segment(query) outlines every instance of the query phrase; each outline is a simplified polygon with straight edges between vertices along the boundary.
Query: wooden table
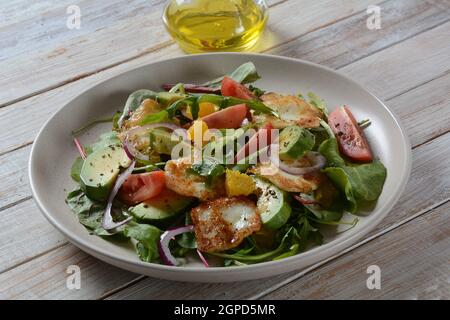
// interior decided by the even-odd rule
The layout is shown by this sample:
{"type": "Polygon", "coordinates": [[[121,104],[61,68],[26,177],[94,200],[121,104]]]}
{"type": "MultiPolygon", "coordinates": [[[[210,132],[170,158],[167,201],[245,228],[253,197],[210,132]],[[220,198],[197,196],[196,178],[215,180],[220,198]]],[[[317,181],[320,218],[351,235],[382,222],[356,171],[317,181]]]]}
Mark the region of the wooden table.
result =
{"type": "Polygon", "coordinates": [[[308,60],[334,68],[367,86],[399,116],[407,130],[413,146],[413,170],[406,190],[390,214],[361,242],[338,255],[304,270],[246,283],[198,284],[165,281],[135,274],[112,267],[84,253],[71,244],[45,220],[32,199],[27,179],[27,165],[31,144],[39,129],[49,117],[67,101],[92,84],[129,69],[157,60],[183,54],[164,29],[160,17],[165,0],[67,0],[49,1],[11,0],[0,4],[0,298],[13,299],[204,299],[208,298],[261,299],[376,299],[381,298],[422,299],[450,299],[450,0],[271,0],[269,28],[258,51],[308,60]],[[79,265],[82,271],[81,290],[69,290],[66,286],[66,268],[70,265],[79,265]],[[378,265],[381,269],[381,290],[369,290],[366,285],[368,265],[378,265]],[[369,5],[381,6],[381,30],[369,30],[366,25],[368,17],[366,10],[369,5]],[[67,29],[67,7],[74,4],[81,8],[81,29],[67,29]]]}

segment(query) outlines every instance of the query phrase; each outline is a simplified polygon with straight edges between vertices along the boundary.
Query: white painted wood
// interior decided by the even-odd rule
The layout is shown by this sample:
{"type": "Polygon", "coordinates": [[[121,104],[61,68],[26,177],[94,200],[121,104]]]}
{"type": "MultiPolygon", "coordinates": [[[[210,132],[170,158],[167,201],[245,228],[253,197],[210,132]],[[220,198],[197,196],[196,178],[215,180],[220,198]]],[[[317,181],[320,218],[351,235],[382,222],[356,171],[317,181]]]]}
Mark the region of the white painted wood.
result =
{"type": "MultiPolygon", "coordinates": [[[[132,68],[160,59],[179,55],[181,52],[176,45],[172,45],[148,56],[145,56],[72,83],[0,109],[0,154],[30,143],[48,117],[66,102],[93,83],[132,68]],[[24,120],[19,122],[15,120],[19,118],[24,120]]],[[[406,38],[411,34],[397,14],[392,17],[386,16],[392,27],[390,27],[385,23],[384,27],[395,29],[388,33],[390,41],[381,41],[376,33],[361,29],[359,33],[352,29],[348,29],[345,21],[337,23],[340,27],[333,25],[322,30],[318,30],[298,39],[298,47],[306,46],[310,52],[317,52],[321,54],[311,54],[305,57],[314,62],[323,63],[332,66],[336,66],[347,63],[349,57],[340,55],[331,58],[324,49],[322,40],[323,34],[347,34],[343,38],[353,38],[353,42],[347,42],[346,47],[358,57],[368,53],[364,46],[368,41],[379,44],[370,47],[375,53],[384,46],[406,38]],[[402,25],[398,30],[397,25],[402,25]]],[[[404,68],[402,64],[389,63],[389,67],[397,74],[401,74],[408,79],[406,86],[413,87],[427,81],[428,77],[422,77],[422,74],[408,68],[404,68]]],[[[419,10],[414,16],[412,8],[407,6],[405,10],[411,18],[408,24],[420,25],[423,31],[435,25],[432,9],[427,7],[425,18],[419,10]]],[[[426,50],[428,51],[417,53],[413,52],[407,53],[418,59],[429,59],[431,64],[435,59],[443,60],[450,52],[450,48],[443,52],[441,56],[436,57],[434,46],[440,46],[440,42],[436,42],[426,50]]],[[[396,78],[386,78],[383,73],[370,74],[372,82],[381,82],[385,81],[394,82],[396,78]]],[[[397,58],[383,52],[378,52],[375,59],[384,59],[388,62],[397,58]]],[[[401,54],[409,50],[406,46],[414,39],[406,41],[407,45],[399,43],[401,54]]],[[[329,44],[332,49],[340,45],[343,41],[338,37],[335,42],[329,44]]],[[[361,70],[365,71],[363,62],[356,71],[361,70]]],[[[301,51],[295,57],[304,58],[301,51]]],[[[379,92],[380,98],[386,98],[383,92],[379,92]]],[[[427,34],[431,39],[435,33],[427,34]]],[[[445,70],[438,70],[436,76],[445,70]]],[[[432,96],[440,100],[437,94],[432,96]]],[[[409,108],[407,101],[404,108],[409,108]]],[[[438,18],[442,19],[437,10],[438,18]]],[[[422,4],[419,9],[424,9],[422,4]]],[[[397,12],[391,7],[391,11],[397,12]]],[[[281,53],[287,53],[283,49],[281,53]]],[[[437,101],[429,101],[434,104],[437,101]]]]}
{"type": "MultiPolygon", "coordinates": [[[[144,50],[141,57],[135,58],[136,42],[129,51],[125,48],[99,60],[107,64],[116,59],[131,60],[102,72],[91,76],[91,66],[99,67],[98,56],[85,56],[111,47],[113,43],[103,40],[85,45],[81,35],[79,43],[73,38],[66,38],[71,52],[54,51],[60,56],[48,58],[52,41],[41,38],[43,48],[29,54],[28,67],[35,71],[36,59],[42,67],[37,73],[46,80],[29,78],[29,70],[23,69],[9,79],[8,85],[17,91],[4,100],[0,92],[0,103],[28,95],[33,92],[54,84],[75,80],[69,84],[0,109],[0,207],[4,208],[0,213],[9,224],[0,227],[9,230],[0,236],[0,271],[12,269],[0,275],[0,297],[17,298],[99,298],[140,277],[104,264],[64,242],[63,237],[44,220],[31,199],[14,206],[15,202],[30,197],[25,176],[29,147],[19,148],[30,143],[41,125],[65,101],[93,83],[122,71],[154,60],[182,54],[176,45],[168,43],[144,50]],[[66,290],[64,272],[68,263],[81,264],[87,279],[81,291],[66,290]],[[69,69],[57,64],[68,59],[74,63],[69,69]],[[74,64],[81,59],[87,59],[85,64],[74,64]],[[1,155],[16,148],[19,150],[1,155]],[[38,87],[31,80],[39,82],[38,87]]],[[[449,131],[449,48],[441,43],[449,43],[450,23],[443,23],[450,3],[439,1],[387,1],[382,4],[385,17],[385,29],[376,34],[360,30],[357,26],[365,20],[362,13],[341,21],[335,21],[364,9],[364,4],[346,1],[347,9],[331,16],[327,10],[318,11],[320,4],[309,0],[301,9],[291,1],[280,1],[271,11],[270,31],[261,50],[267,50],[273,45],[283,44],[269,52],[302,57],[336,67],[361,59],[343,68],[352,77],[363,82],[384,99],[394,97],[388,103],[402,119],[416,146],[449,131]],[[298,18],[307,8],[313,13],[304,20],[298,18]],[[368,57],[364,57],[400,41],[403,42],[368,57]],[[279,34],[276,40],[272,38],[274,32],[279,34]],[[430,28],[426,33],[414,35],[430,28]]],[[[450,141],[448,133],[414,150],[413,174],[404,195],[392,212],[372,234],[383,233],[391,226],[450,199],[449,172],[450,141]]],[[[149,278],[114,294],[111,298],[245,298],[255,296],[255,291],[268,290],[295,273],[259,281],[221,285],[200,285],[168,282],[149,278]]],[[[14,0],[7,6],[1,5],[0,9],[8,9],[10,19],[0,21],[0,44],[4,28],[26,24],[40,10],[52,12],[49,2],[43,1],[38,9],[22,0],[14,0]],[[19,5],[25,13],[13,15],[14,5],[19,5]]],[[[127,26],[118,26],[132,16],[131,11],[120,13],[124,19],[111,23],[113,15],[107,12],[98,12],[91,16],[93,23],[104,23],[97,20],[109,15],[105,22],[111,30],[131,32],[127,26]]],[[[436,290],[424,287],[421,279],[417,296],[432,297],[436,290]]],[[[95,41],[107,32],[103,29],[88,33],[95,41]]],[[[411,257],[406,256],[390,269],[392,274],[411,257]]],[[[342,286],[342,279],[334,279],[333,291],[342,286]]],[[[0,79],[5,81],[0,48],[0,79]]],[[[404,287],[394,292],[406,295],[409,287],[404,287]]],[[[90,1],[91,6],[100,8],[99,1],[90,1]]],[[[382,237],[397,235],[397,229],[382,237]]],[[[55,10],[60,10],[66,3],[60,2],[55,10]]],[[[363,297],[364,293],[355,291],[355,297],[363,297]]],[[[339,264],[348,254],[332,263],[339,264]]],[[[434,270],[439,270],[440,264],[433,264],[434,270]]],[[[328,273],[334,269],[318,268],[328,273]]],[[[20,56],[15,62],[22,63],[20,56]]],[[[138,39],[132,35],[130,41],[138,39]]]]}
{"type": "MultiPolygon", "coordinates": [[[[26,53],[19,51],[13,55],[13,59],[5,59],[0,62],[2,81],[2,92],[0,92],[0,106],[4,105],[90,75],[136,58],[150,54],[173,43],[161,21],[162,7],[151,7],[147,1],[137,1],[143,5],[136,7],[136,12],[130,9],[125,17],[119,18],[120,5],[117,0],[117,11],[108,11],[104,6],[109,6],[109,2],[97,1],[91,5],[85,5],[84,14],[87,21],[81,22],[88,28],[91,24],[100,23],[95,29],[85,35],[83,27],[79,30],[68,30],[65,25],[66,15],[64,5],[52,13],[53,20],[48,20],[46,30],[52,26],[52,37],[62,34],[70,34],[37,50],[33,50],[34,42],[28,44],[26,53]]],[[[272,47],[363,10],[369,5],[381,2],[381,0],[324,0],[320,2],[315,0],[303,0],[301,7],[296,0],[283,1],[271,9],[271,17],[269,27],[272,36],[264,41],[264,45],[257,50],[260,50],[267,46],[272,47]]],[[[19,34],[33,32],[27,19],[26,25],[12,26],[19,34]]],[[[30,35],[29,39],[37,38],[37,43],[49,35],[44,34],[30,35]]],[[[13,42],[10,46],[15,49],[15,41],[6,39],[5,43],[13,42]]]]}
{"type": "Polygon", "coordinates": [[[325,265],[318,270],[313,271],[303,277],[264,297],[264,299],[439,299],[446,300],[450,298],[450,284],[448,280],[450,249],[450,201],[425,215],[411,221],[394,231],[380,237],[348,254],[325,265]],[[367,269],[371,264],[379,267],[381,271],[381,289],[368,290],[366,283],[369,276],[367,269]]]}

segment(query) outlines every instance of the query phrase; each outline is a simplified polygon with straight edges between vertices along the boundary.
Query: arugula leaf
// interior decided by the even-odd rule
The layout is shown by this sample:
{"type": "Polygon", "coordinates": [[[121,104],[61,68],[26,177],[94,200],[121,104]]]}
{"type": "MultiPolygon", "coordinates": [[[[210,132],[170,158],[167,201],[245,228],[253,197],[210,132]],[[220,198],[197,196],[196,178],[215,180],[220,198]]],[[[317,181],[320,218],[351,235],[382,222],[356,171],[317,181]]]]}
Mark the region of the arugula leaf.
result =
{"type": "Polygon", "coordinates": [[[145,99],[156,99],[157,94],[154,92],[150,90],[146,89],[140,89],[130,94],[126,102],[121,116],[118,121],[118,124],[121,124],[130,114],[131,113],[137,109],[145,99]]]}
{"type": "MultiPolygon", "coordinates": [[[[270,114],[274,116],[279,117],[278,113],[274,110],[267,106],[259,100],[247,100],[231,97],[225,97],[220,95],[210,94],[193,94],[187,97],[176,101],[167,107],[167,109],[156,114],[161,116],[166,111],[169,119],[174,117],[179,109],[186,106],[189,106],[194,120],[198,117],[199,104],[203,102],[208,102],[214,104],[218,106],[222,109],[232,106],[240,104],[246,104],[248,108],[255,110],[256,114],[262,113],[266,114],[270,114]]],[[[146,119],[144,119],[141,124],[142,125],[148,123],[146,119]]]]}
{"type": "Polygon", "coordinates": [[[82,190],[74,190],[67,195],[66,201],[69,206],[73,212],[77,215],[80,223],[90,230],[94,231],[101,228],[102,220],[103,213],[105,209],[104,205],[98,202],[92,200],[87,197],[82,190]]]}
{"type": "Polygon", "coordinates": [[[121,111],[117,111],[114,115],[112,119],[112,124],[113,122],[112,129],[114,130],[118,130],[119,128],[119,119],[121,118],[122,114],[122,112],[121,111]]]}
{"type": "Polygon", "coordinates": [[[81,157],[77,157],[73,163],[71,169],[71,177],[74,181],[79,182],[80,182],[80,175],[81,171],[84,161],[81,157]]]}
{"type": "Polygon", "coordinates": [[[274,256],[278,256],[284,252],[289,243],[289,239],[295,230],[292,226],[285,234],[282,239],[279,245],[276,249],[266,252],[260,254],[252,255],[249,254],[252,250],[230,254],[224,253],[209,253],[209,254],[226,259],[235,260],[242,262],[252,263],[256,263],[271,260],[274,256]]]}
{"type": "Polygon", "coordinates": [[[192,165],[190,171],[196,174],[204,177],[213,178],[218,177],[224,174],[225,170],[224,166],[219,163],[215,160],[210,158],[204,158],[202,162],[198,163],[192,165]]]}
{"type": "MultiPolygon", "coordinates": [[[[243,84],[255,82],[256,80],[260,79],[255,66],[251,61],[243,64],[236,69],[230,74],[227,76],[238,82],[243,84]]],[[[225,76],[220,77],[202,84],[204,86],[216,88],[220,88],[222,81],[225,76]]]]}
{"type": "MultiPolygon", "coordinates": [[[[197,244],[195,234],[194,232],[186,232],[176,237],[177,243],[181,248],[188,249],[195,249],[197,248],[197,244]]],[[[185,221],[185,225],[190,225],[192,224],[192,220],[190,216],[189,212],[186,213],[185,221]]]]}
{"type": "Polygon", "coordinates": [[[205,94],[201,95],[197,95],[200,102],[209,102],[219,106],[222,109],[232,106],[240,104],[246,104],[248,108],[252,109],[258,114],[262,113],[265,114],[270,114],[276,117],[279,117],[279,114],[274,110],[267,106],[262,102],[258,100],[249,100],[241,99],[233,97],[226,97],[218,95],[210,94],[205,94]]]}
{"type": "Polygon", "coordinates": [[[151,225],[145,224],[141,224],[131,221],[124,229],[124,235],[137,241],[136,250],[141,260],[147,262],[153,262],[159,258],[158,248],[158,244],[162,231],[156,227],[151,225]]]}
{"type": "Polygon", "coordinates": [[[359,209],[377,200],[381,193],[386,177],[386,168],[378,159],[371,163],[363,164],[347,164],[344,159],[340,156],[336,139],[332,138],[322,143],[318,150],[327,160],[328,167],[322,170],[334,183],[339,190],[345,195],[348,202],[348,208],[351,213],[355,213],[359,209]]]}
{"type": "Polygon", "coordinates": [[[325,101],[316,95],[312,92],[308,92],[309,103],[311,104],[321,111],[322,111],[325,116],[328,117],[328,110],[325,101]]]}
{"type": "Polygon", "coordinates": [[[166,110],[162,110],[162,111],[152,114],[145,116],[143,120],[141,120],[140,125],[144,125],[154,123],[164,122],[168,120],[169,116],[168,112],[166,110]]]}
{"type": "Polygon", "coordinates": [[[252,85],[251,86],[250,84],[249,89],[253,94],[254,95],[259,98],[260,97],[265,94],[265,91],[259,88],[252,85]]]}

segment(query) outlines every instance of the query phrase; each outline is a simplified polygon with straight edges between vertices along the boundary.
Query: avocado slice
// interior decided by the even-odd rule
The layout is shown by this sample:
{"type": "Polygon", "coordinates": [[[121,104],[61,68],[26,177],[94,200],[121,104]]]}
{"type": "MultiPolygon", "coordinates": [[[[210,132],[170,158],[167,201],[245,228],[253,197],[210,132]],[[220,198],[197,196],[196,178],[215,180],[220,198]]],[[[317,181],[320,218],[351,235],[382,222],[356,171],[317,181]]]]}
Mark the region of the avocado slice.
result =
{"type": "Polygon", "coordinates": [[[288,203],[285,193],[280,189],[274,185],[258,177],[254,177],[258,196],[257,205],[258,210],[260,213],[262,222],[265,227],[271,229],[278,229],[286,223],[290,216],[292,209],[288,203]]]}
{"type": "Polygon", "coordinates": [[[313,133],[306,129],[296,126],[288,126],[280,132],[279,141],[279,158],[282,160],[294,160],[299,158],[303,156],[306,152],[311,151],[315,144],[315,137],[313,133]]]}
{"type": "Polygon", "coordinates": [[[187,95],[179,93],[163,92],[159,92],[157,95],[157,101],[162,105],[167,107],[168,106],[174,102],[176,101],[187,97],[187,95]]]}
{"type": "Polygon", "coordinates": [[[114,185],[116,179],[122,166],[124,168],[129,166],[131,162],[122,147],[117,145],[111,145],[106,147],[100,148],[89,155],[84,161],[80,174],[80,184],[81,188],[89,198],[99,201],[105,201],[114,185]]]}
{"type": "Polygon", "coordinates": [[[157,129],[153,129],[150,133],[150,147],[158,153],[161,154],[171,155],[172,149],[180,142],[176,140],[171,140],[172,133],[165,130],[161,128],[162,129],[158,128],[157,129]]]}
{"type": "Polygon", "coordinates": [[[195,198],[184,197],[168,189],[165,189],[157,196],[141,203],[129,209],[130,213],[137,219],[140,221],[152,224],[158,226],[165,226],[169,223],[192,204],[195,198]]]}

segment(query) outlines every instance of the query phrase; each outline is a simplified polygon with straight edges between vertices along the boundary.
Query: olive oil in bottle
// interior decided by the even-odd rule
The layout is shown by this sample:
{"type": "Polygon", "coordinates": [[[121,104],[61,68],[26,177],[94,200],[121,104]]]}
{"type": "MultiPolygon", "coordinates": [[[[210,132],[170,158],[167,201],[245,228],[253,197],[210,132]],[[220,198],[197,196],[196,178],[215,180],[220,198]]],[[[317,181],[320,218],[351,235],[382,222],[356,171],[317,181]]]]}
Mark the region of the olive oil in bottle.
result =
{"type": "Polygon", "coordinates": [[[264,29],[268,17],[267,10],[267,6],[265,0],[171,0],[165,10],[163,17],[164,22],[169,32],[179,44],[183,50],[192,53],[198,52],[219,51],[238,51],[249,50],[256,44],[264,29]]]}

